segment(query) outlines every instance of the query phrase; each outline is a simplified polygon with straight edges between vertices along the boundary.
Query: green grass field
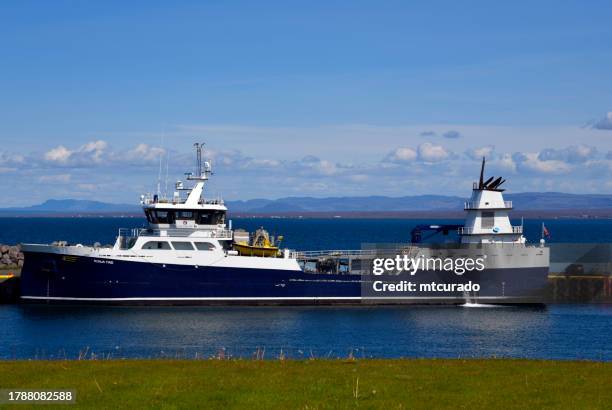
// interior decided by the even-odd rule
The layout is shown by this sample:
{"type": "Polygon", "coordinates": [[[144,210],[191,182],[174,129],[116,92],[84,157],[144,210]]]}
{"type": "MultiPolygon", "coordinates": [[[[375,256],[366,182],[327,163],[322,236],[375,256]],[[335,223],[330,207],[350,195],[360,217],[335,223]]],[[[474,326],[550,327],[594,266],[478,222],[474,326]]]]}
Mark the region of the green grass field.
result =
{"type": "MultiPolygon", "coordinates": [[[[466,408],[470,409],[493,408],[612,408],[612,363],[511,360],[307,360],[303,361],[205,360],[181,361],[175,360],[25,361],[0,362],[0,388],[49,389],[60,388],[77,390],[77,406],[69,405],[65,407],[106,408],[284,408],[308,409],[327,408],[466,408]]],[[[16,405],[12,407],[22,409],[33,405],[16,405]]]]}

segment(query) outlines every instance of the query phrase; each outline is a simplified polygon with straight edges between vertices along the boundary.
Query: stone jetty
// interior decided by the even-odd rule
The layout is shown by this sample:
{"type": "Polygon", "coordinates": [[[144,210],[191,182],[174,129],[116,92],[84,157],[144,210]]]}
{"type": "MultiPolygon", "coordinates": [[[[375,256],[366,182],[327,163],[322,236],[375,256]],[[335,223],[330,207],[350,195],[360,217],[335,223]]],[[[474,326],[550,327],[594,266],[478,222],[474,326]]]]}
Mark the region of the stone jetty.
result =
{"type": "Polygon", "coordinates": [[[22,267],[24,262],[24,256],[19,245],[9,246],[11,245],[0,245],[0,270],[14,269],[18,269],[22,267]]]}
{"type": "Polygon", "coordinates": [[[19,245],[12,246],[0,244],[0,304],[9,303],[16,303],[18,300],[20,292],[20,272],[24,262],[24,256],[19,245]]]}

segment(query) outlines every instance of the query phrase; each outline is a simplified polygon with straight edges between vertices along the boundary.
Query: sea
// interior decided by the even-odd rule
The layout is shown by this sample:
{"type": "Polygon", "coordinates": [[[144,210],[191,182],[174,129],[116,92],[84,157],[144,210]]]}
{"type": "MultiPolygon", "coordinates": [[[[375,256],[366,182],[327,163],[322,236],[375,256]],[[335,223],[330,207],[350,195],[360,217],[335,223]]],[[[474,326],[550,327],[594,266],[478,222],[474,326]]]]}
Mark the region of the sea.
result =
{"type": "MultiPolygon", "coordinates": [[[[0,305],[0,359],[181,358],[195,359],[214,358],[297,358],[488,358],[492,357],[612,361],[612,304],[563,304],[540,307],[500,307],[474,304],[462,306],[244,307],[123,307],[0,305]]],[[[411,230],[418,224],[459,223],[457,220],[310,218],[234,218],[232,226],[250,231],[263,227],[276,237],[283,236],[281,246],[301,250],[340,249],[359,249],[365,243],[399,243],[409,241],[411,230]]],[[[113,244],[119,228],[137,228],[143,225],[143,218],[0,218],[0,244],[47,243],[58,240],[86,244],[113,244]]],[[[548,243],[612,243],[612,219],[580,219],[527,219],[523,221],[525,235],[530,243],[540,241],[543,223],[549,232],[548,243]]]]}

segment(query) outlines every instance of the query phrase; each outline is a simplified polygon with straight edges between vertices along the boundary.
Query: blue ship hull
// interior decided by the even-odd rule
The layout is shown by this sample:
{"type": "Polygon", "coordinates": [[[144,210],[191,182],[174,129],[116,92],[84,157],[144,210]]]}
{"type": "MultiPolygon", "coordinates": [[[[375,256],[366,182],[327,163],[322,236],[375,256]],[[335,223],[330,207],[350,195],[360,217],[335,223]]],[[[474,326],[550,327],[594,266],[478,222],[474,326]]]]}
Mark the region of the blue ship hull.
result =
{"type": "MultiPolygon", "coordinates": [[[[112,264],[95,263],[94,258],[79,256],[68,256],[50,253],[26,252],[21,283],[22,300],[26,302],[133,304],[160,304],[164,305],[187,304],[317,304],[362,303],[362,287],[371,287],[372,281],[382,279],[379,277],[348,274],[311,273],[299,271],[206,267],[200,266],[159,264],[114,260],[112,264]]],[[[490,297],[496,303],[541,303],[541,292],[546,284],[548,268],[515,268],[511,269],[488,269],[481,272],[473,272],[459,277],[445,272],[437,272],[435,276],[416,275],[406,278],[413,281],[454,283],[473,281],[481,284],[480,298],[490,297]]],[[[444,293],[421,294],[415,298],[369,300],[365,303],[463,303],[464,293],[444,293]]]]}

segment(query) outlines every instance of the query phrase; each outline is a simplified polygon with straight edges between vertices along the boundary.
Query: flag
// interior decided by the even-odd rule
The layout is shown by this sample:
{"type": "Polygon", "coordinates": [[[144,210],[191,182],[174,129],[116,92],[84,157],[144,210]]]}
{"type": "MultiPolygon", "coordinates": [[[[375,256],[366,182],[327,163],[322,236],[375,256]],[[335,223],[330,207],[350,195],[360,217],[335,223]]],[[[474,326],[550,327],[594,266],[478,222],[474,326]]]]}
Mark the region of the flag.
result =
{"type": "Polygon", "coordinates": [[[542,226],[542,233],[543,237],[550,238],[551,236],[549,231],[543,223],[542,226]]]}

